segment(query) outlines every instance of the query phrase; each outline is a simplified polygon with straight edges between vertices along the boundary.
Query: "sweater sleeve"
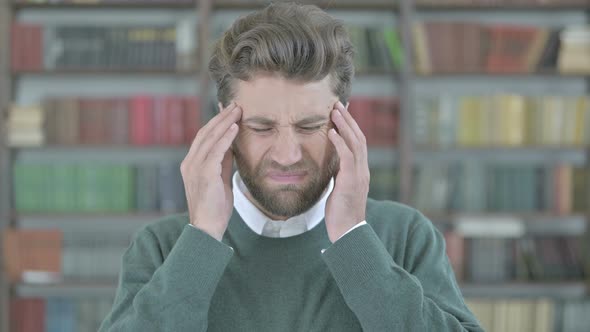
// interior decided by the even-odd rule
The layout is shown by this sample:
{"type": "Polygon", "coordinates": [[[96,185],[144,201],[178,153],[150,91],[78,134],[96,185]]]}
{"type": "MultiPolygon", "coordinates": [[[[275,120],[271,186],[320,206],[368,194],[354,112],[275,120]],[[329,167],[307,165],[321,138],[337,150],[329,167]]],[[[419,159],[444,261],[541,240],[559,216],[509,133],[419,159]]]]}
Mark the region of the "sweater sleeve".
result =
{"type": "Polygon", "coordinates": [[[145,332],[154,331],[206,331],[208,324],[207,318],[211,300],[220,279],[233,254],[229,247],[200,230],[186,225],[167,257],[163,257],[159,243],[154,233],[147,228],[140,231],[122,258],[122,267],[115,299],[111,311],[102,323],[99,332],[139,331],[145,332]]]}
{"type": "Polygon", "coordinates": [[[322,256],[338,286],[347,304],[356,315],[364,331],[483,331],[477,320],[465,304],[445,252],[444,238],[421,213],[417,213],[409,232],[403,267],[395,261],[375,232],[370,224],[356,229],[331,245],[322,256]]]}

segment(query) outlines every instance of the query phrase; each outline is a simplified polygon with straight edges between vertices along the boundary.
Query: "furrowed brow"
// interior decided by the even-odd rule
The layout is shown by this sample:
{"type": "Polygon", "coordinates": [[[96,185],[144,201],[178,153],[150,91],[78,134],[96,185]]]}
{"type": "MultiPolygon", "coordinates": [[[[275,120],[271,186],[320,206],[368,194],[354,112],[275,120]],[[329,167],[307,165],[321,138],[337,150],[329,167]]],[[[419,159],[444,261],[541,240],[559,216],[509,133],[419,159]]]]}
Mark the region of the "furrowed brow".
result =
{"type": "Polygon", "coordinates": [[[322,115],[314,115],[297,121],[296,125],[300,126],[305,125],[307,125],[317,123],[323,121],[327,121],[328,118],[326,116],[322,115]]]}
{"type": "Polygon", "coordinates": [[[249,124],[255,124],[267,126],[275,126],[276,122],[273,120],[266,118],[258,116],[255,116],[242,120],[242,123],[249,124]]]}

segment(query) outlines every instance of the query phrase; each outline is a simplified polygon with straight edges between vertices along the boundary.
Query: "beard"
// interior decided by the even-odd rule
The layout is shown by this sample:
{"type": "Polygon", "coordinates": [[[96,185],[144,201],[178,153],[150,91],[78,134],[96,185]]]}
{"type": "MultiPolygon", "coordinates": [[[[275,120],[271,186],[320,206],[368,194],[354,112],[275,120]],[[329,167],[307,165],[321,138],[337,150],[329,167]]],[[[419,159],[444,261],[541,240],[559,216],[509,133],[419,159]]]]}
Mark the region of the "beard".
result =
{"type": "Polygon", "coordinates": [[[233,149],[238,171],[250,194],[264,210],[274,216],[289,218],[301,214],[309,209],[317,203],[331,180],[338,172],[339,160],[337,153],[333,148],[329,150],[324,163],[320,166],[308,156],[304,155],[303,159],[298,163],[285,167],[269,159],[263,159],[257,166],[251,166],[239,149],[234,145],[233,149]],[[306,181],[301,184],[286,184],[271,188],[266,185],[265,178],[270,170],[282,172],[306,172],[306,181]]]}

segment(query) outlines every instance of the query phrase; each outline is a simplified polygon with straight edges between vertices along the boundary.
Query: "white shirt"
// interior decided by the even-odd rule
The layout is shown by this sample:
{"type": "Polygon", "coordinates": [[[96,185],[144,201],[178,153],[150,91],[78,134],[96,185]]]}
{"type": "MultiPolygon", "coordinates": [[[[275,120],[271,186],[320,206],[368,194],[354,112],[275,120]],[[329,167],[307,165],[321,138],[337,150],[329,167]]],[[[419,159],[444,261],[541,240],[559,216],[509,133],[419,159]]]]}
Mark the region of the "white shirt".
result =
{"type": "MultiPolygon", "coordinates": [[[[262,233],[264,227],[267,222],[274,223],[274,227],[280,228],[279,235],[280,238],[288,237],[298,235],[312,229],[319,224],[325,215],[325,208],[327,200],[334,188],[334,178],[331,179],[328,186],[317,203],[304,213],[290,218],[284,221],[280,221],[270,219],[255,206],[246,196],[248,190],[237,171],[232,176],[233,189],[234,207],[249,228],[256,233],[263,236],[262,233]],[[300,227],[303,223],[306,227],[300,227]]],[[[351,228],[338,239],[342,237],[358,227],[367,224],[365,219],[351,228]]],[[[322,249],[322,253],[327,249],[322,249]]]]}
{"type": "MultiPolygon", "coordinates": [[[[313,228],[319,224],[325,215],[325,208],[327,200],[334,188],[334,178],[331,179],[326,189],[317,203],[304,213],[290,218],[284,221],[278,221],[270,219],[257,208],[246,196],[248,190],[237,171],[236,170],[232,179],[233,187],[234,207],[247,225],[257,234],[262,235],[262,230],[267,222],[274,223],[278,223],[280,228],[279,237],[288,237],[298,235],[313,228]],[[307,225],[306,230],[298,226],[303,222],[307,225]]],[[[367,223],[363,220],[344,233],[339,239],[354,229],[367,223]]]]}

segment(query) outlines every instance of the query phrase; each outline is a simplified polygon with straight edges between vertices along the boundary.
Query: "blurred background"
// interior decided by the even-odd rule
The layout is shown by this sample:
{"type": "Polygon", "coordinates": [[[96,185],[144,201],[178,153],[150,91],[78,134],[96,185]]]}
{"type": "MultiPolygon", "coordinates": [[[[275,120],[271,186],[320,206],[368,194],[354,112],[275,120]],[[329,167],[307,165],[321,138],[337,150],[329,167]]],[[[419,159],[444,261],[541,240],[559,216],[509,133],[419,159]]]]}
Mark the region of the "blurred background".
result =
{"type": "MultiPolygon", "coordinates": [[[[590,325],[588,213],[590,209],[589,143],[590,139],[590,0],[439,0],[336,0],[311,1],[345,22],[358,52],[350,109],[367,136],[371,174],[370,197],[400,201],[420,209],[446,237],[448,255],[468,304],[487,331],[587,331],[590,325]]],[[[113,303],[121,257],[138,228],[165,215],[187,211],[179,165],[197,131],[215,112],[215,89],[206,72],[208,53],[214,40],[239,16],[269,3],[262,0],[0,0],[0,261],[0,332],[95,332],[113,303]]]]}

